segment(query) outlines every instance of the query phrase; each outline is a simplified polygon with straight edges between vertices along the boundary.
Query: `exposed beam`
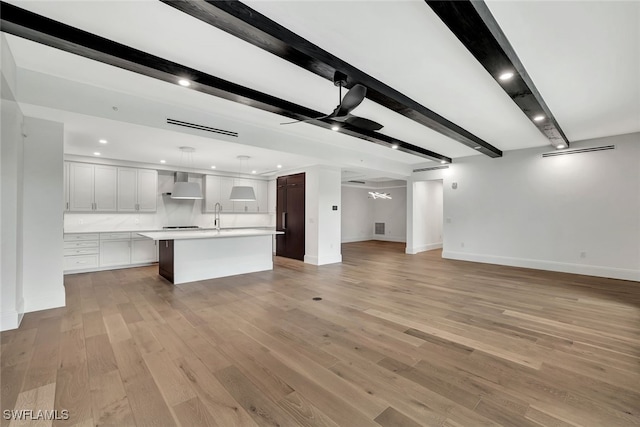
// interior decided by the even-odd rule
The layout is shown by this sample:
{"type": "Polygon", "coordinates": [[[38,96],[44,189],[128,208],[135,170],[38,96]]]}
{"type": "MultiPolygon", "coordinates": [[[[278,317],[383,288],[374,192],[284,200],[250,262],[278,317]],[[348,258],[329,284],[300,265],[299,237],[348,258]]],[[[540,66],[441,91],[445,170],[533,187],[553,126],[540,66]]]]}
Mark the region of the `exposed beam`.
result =
{"type": "Polygon", "coordinates": [[[368,87],[367,98],[389,109],[405,116],[452,139],[491,157],[501,157],[503,152],[490,144],[410,98],[319,47],[239,1],[201,0],[160,0],[165,3],[194,17],[265,50],[320,76],[332,81],[335,71],[340,71],[349,77],[346,87],[350,88],[359,83],[368,87]]]}
{"type": "Polygon", "coordinates": [[[469,51],[491,75],[531,121],[550,141],[553,146],[562,145],[569,148],[569,142],[546,103],[532,81],[511,45],[485,3],[480,0],[471,0],[444,1],[424,0],[469,51]],[[504,80],[499,77],[507,72],[513,73],[513,77],[504,80]]]}
{"type": "MultiPolygon", "coordinates": [[[[188,88],[215,96],[294,119],[307,119],[324,116],[323,113],[305,107],[234,83],[113,41],[0,1],[0,30],[4,32],[110,65],[174,84],[181,78],[189,79],[193,84],[188,88]]],[[[345,124],[324,119],[308,122],[314,125],[328,129],[337,123],[340,127],[339,132],[387,147],[397,146],[398,150],[427,159],[451,164],[452,160],[448,157],[398,139],[373,131],[369,131],[345,124]]]]}

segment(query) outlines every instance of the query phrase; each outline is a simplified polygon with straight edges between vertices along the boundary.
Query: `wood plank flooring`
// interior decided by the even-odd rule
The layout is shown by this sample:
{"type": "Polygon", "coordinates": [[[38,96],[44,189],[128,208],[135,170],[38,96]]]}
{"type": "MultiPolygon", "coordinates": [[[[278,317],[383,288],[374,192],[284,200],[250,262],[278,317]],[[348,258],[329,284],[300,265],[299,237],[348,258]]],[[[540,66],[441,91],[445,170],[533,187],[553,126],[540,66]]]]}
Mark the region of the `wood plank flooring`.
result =
{"type": "Polygon", "coordinates": [[[344,263],[318,267],[276,257],[273,271],[173,286],[157,275],[157,266],[65,276],[67,307],[27,314],[18,330],[1,333],[1,410],[69,410],[69,420],[32,422],[2,419],[2,426],[35,425],[72,426],[410,426],[640,426],[640,283],[447,260],[437,251],[405,256],[404,244],[377,242],[343,244],[344,263]]]}

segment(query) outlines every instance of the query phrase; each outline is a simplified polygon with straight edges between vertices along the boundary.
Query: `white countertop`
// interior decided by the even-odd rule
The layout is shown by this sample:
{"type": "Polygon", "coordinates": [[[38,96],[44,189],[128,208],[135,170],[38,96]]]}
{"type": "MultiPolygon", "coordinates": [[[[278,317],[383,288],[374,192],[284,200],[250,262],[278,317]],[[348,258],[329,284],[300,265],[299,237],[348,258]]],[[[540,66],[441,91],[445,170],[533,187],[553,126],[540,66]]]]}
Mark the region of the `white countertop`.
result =
{"type": "MultiPolygon", "coordinates": [[[[203,231],[208,231],[215,230],[215,228],[204,227],[196,229],[174,229],[152,228],[146,227],[148,228],[132,228],[112,229],[114,228],[106,229],[99,228],[93,229],[85,229],[81,230],[67,229],[63,230],[65,234],[112,233],[124,233],[128,232],[132,233],[165,232],[203,231]]],[[[222,231],[239,230],[270,230],[272,231],[276,228],[272,226],[255,226],[251,227],[237,227],[223,228],[222,231]]]]}
{"type": "Polygon", "coordinates": [[[218,230],[212,229],[184,230],[170,230],[146,232],[138,232],[139,235],[155,240],[176,240],[199,239],[224,238],[239,237],[284,234],[284,232],[271,229],[224,229],[218,230]]]}

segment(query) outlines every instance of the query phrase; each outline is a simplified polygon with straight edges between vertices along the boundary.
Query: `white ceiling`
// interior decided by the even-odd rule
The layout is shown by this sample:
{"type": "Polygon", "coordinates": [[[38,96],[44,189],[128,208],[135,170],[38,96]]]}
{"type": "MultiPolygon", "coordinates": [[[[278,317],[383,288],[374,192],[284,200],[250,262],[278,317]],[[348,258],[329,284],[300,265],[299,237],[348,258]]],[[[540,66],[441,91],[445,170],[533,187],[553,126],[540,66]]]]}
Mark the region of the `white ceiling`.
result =
{"type": "MultiPolygon", "coordinates": [[[[64,147],[68,154],[92,155],[98,140],[106,135],[110,142],[99,150],[109,158],[156,163],[163,157],[169,164],[180,160],[178,145],[196,146],[195,160],[202,169],[215,164],[219,170],[237,170],[236,155],[250,154],[253,167],[266,171],[280,163],[291,169],[314,163],[334,164],[364,176],[398,178],[410,174],[413,165],[425,165],[425,159],[306,124],[279,126],[286,118],[132,73],[18,38],[6,36],[20,70],[17,97],[26,114],[65,122],[67,140],[64,147]],[[225,137],[213,139],[197,132],[171,129],[163,120],[169,117],[240,132],[236,141],[225,137]]],[[[549,145],[548,141],[519,109],[423,1],[250,1],[244,2],[265,15],[472,132],[503,151],[549,145]]],[[[489,1],[489,7],[570,141],[640,131],[640,2],[555,2],[489,1]]],[[[176,62],[329,114],[339,101],[334,84],[157,1],[9,1],[18,6],[176,62]]],[[[354,113],[384,124],[381,132],[453,158],[479,153],[366,99],[354,113]]]]}

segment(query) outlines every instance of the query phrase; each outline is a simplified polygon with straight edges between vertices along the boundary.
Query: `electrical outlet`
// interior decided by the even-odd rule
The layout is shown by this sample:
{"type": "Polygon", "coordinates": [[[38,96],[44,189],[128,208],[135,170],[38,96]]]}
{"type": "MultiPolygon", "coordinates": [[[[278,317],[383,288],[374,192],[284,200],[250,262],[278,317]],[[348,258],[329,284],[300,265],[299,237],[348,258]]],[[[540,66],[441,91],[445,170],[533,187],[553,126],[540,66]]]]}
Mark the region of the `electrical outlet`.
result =
{"type": "Polygon", "coordinates": [[[80,219],[79,222],[80,225],[84,224],[84,220],[82,219],[80,219]]]}
{"type": "Polygon", "coordinates": [[[136,225],[140,223],[140,222],[139,218],[135,218],[134,222],[136,225]]]}
{"type": "Polygon", "coordinates": [[[447,218],[446,219],[446,223],[451,223],[452,221],[453,220],[449,217],[447,218]]]}
{"type": "Polygon", "coordinates": [[[580,258],[586,258],[587,256],[587,252],[585,251],[581,251],[580,254],[580,258]]]}

